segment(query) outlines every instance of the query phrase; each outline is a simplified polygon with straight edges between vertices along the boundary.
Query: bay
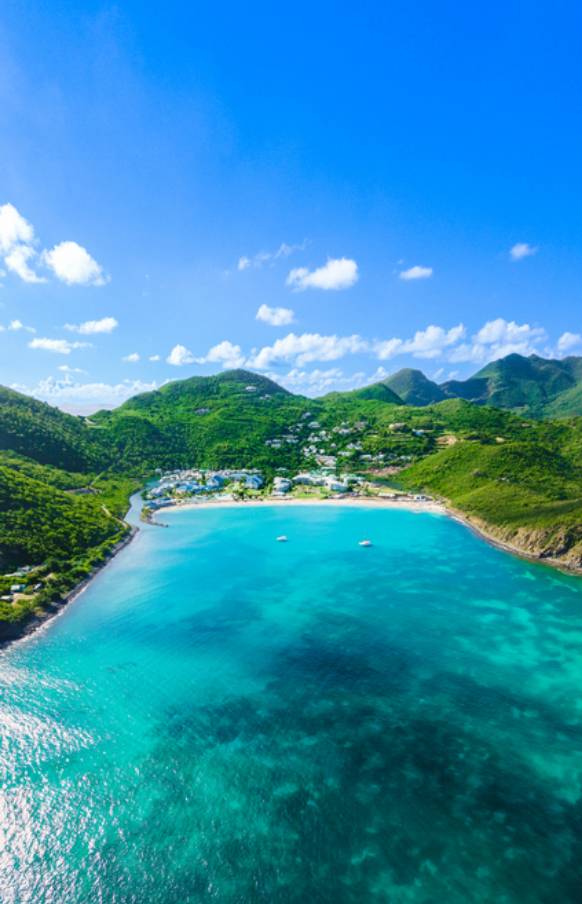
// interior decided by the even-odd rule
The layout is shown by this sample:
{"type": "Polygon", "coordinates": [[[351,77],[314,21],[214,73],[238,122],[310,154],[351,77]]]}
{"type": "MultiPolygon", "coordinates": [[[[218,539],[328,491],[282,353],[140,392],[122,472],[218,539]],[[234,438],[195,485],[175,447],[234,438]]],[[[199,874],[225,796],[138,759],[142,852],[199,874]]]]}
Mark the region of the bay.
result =
{"type": "Polygon", "coordinates": [[[291,507],[267,506],[174,511],[163,516],[170,529],[146,528],[64,613],[37,635],[0,655],[0,899],[7,904],[62,902],[132,902],[160,904],[207,901],[240,902],[520,902],[579,902],[582,877],[582,581],[497,551],[447,517],[402,511],[322,505],[291,507]],[[374,546],[362,549],[357,542],[369,536],[374,546]]]}

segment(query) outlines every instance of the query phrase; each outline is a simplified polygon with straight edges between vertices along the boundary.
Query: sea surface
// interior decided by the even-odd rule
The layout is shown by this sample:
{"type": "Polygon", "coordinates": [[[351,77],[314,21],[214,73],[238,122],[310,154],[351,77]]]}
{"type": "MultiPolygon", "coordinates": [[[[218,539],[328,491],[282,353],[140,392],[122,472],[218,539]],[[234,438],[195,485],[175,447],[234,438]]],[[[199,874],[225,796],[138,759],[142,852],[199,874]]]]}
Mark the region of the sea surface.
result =
{"type": "Polygon", "coordinates": [[[182,510],[160,515],[170,529],[147,527],[47,629],[0,654],[0,901],[4,904],[165,904],[259,902],[429,904],[578,904],[582,899],[582,581],[519,560],[487,545],[462,526],[443,516],[345,506],[265,507],[182,510]],[[374,541],[370,549],[357,546],[364,537],[374,541]]]}

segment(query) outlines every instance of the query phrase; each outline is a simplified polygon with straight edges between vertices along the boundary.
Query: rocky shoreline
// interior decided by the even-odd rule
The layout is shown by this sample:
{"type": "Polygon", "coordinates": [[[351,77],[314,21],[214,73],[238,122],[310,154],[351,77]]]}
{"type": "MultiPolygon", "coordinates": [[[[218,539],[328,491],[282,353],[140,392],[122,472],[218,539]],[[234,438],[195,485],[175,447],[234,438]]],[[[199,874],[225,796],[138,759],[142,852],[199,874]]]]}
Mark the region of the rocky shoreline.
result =
{"type": "Polygon", "coordinates": [[[452,507],[447,505],[446,510],[449,516],[461,523],[479,537],[498,549],[531,562],[549,566],[569,575],[582,576],[582,552],[577,553],[571,548],[556,549],[543,542],[539,534],[535,537],[530,534],[524,537],[523,545],[516,543],[515,539],[519,532],[513,533],[505,532],[500,528],[495,528],[479,519],[467,515],[452,507]]]}

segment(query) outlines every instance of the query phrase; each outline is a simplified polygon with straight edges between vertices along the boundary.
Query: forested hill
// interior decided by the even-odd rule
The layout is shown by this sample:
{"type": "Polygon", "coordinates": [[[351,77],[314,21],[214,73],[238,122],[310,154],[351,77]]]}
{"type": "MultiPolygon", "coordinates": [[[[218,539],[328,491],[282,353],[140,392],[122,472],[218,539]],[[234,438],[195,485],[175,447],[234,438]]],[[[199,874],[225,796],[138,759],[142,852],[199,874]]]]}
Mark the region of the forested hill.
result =
{"type": "Polygon", "coordinates": [[[70,471],[100,469],[110,462],[109,452],[96,439],[95,435],[88,429],[84,419],[67,414],[56,408],[25,395],[0,386],[0,450],[10,450],[33,459],[40,464],[46,464],[70,471]]]}
{"type": "MultiPolygon", "coordinates": [[[[200,466],[214,468],[251,465],[261,468],[271,468],[274,461],[273,450],[265,441],[279,436],[297,423],[307,424],[302,419],[306,412],[319,412],[322,404],[292,394],[264,376],[236,369],[209,377],[196,377],[167,384],[159,390],[136,396],[113,411],[102,411],[88,419],[101,445],[111,452],[118,468],[137,471],[157,467],[186,467],[195,462],[200,466]]],[[[295,443],[285,442],[280,455],[283,464],[294,466],[300,461],[295,443]]]]}

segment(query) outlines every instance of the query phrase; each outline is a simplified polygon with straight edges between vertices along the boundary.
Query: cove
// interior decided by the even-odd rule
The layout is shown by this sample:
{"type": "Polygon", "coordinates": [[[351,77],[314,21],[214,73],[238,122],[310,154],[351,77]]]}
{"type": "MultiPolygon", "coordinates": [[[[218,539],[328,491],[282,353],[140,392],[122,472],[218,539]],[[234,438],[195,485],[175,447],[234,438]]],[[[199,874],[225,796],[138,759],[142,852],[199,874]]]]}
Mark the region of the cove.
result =
{"type": "Polygon", "coordinates": [[[169,529],[147,527],[95,580],[83,594],[41,632],[0,654],[0,898],[3,904],[245,902],[367,902],[535,904],[579,902],[582,877],[582,581],[504,554],[447,517],[398,511],[318,506],[290,508],[268,506],[164,512],[169,529]],[[364,536],[373,539],[372,549],[357,546],[364,536]]]}

